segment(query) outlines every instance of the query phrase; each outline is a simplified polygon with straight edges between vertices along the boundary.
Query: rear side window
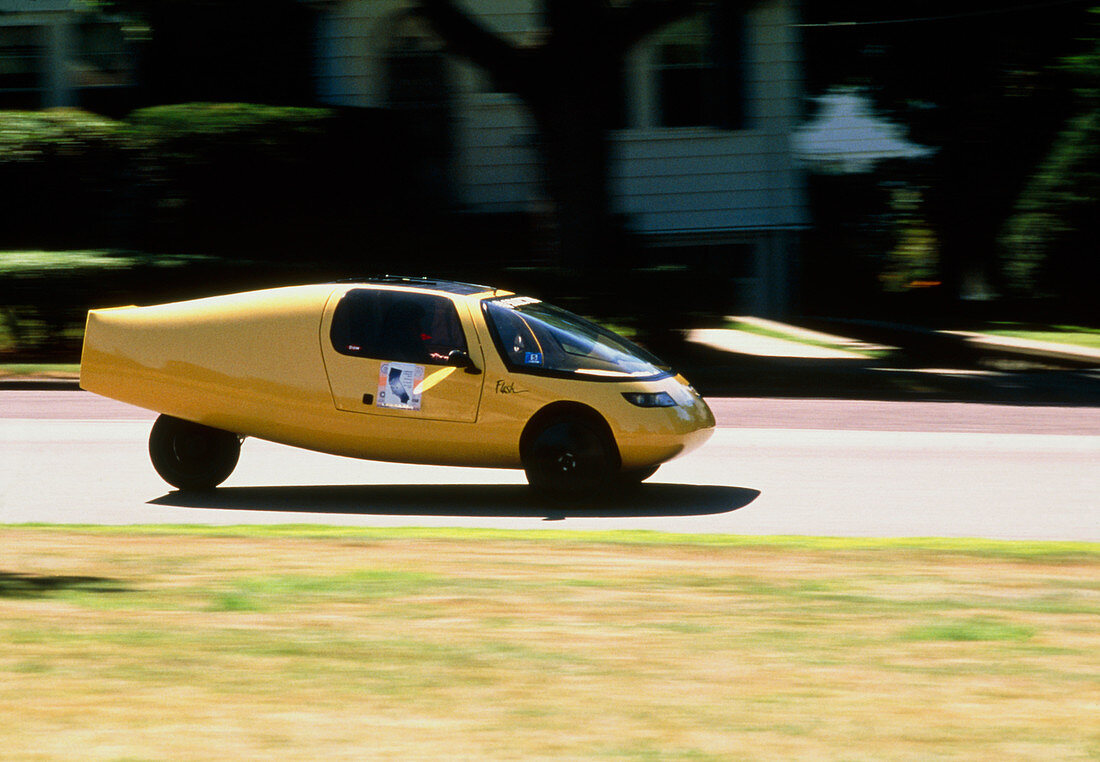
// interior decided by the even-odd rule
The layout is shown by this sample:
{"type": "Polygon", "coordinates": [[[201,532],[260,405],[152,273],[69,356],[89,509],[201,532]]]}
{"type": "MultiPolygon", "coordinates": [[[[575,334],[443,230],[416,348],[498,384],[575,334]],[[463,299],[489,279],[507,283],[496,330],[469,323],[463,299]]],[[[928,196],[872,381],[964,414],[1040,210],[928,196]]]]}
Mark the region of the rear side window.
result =
{"type": "Polygon", "coordinates": [[[447,364],[449,353],[455,350],[467,351],[467,345],[455,307],[451,300],[437,295],[366,289],[352,289],[342,298],[335,310],[330,336],[334,348],[341,354],[393,361],[435,365],[447,364]]]}

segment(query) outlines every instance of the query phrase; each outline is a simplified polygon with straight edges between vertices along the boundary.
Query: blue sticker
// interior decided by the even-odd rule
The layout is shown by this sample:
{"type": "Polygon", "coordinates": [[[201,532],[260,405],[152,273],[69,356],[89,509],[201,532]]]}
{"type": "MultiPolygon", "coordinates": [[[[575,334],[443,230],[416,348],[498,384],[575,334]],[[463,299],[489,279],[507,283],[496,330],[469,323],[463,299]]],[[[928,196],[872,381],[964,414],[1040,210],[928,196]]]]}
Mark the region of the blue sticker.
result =
{"type": "Polygon", "coordinates": [[[543,365],[543,355],[540,353],[535,353],[529,352],[525,354],[525,364],[532,365],[543,365]]]}

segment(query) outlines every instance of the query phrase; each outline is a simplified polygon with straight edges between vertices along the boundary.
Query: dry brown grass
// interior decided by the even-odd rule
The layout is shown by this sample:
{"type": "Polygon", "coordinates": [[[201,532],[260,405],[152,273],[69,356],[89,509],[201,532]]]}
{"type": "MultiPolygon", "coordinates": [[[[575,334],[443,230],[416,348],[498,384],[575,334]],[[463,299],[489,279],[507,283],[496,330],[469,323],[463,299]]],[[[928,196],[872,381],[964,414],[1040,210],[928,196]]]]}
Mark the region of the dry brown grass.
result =
{"type": "Polygon", "coordinates": [[[571,539],[437,537],[173,536],[5,528],[0,576],[0,758],[17,760],[708,759],[1096,759],[1100,753],[1100,557],[1093,549],[1034,556],[992,549],[879,548],[856,541],[828,548],[777,543],[722,547],[686,542],[644,545],[571,539]]]}

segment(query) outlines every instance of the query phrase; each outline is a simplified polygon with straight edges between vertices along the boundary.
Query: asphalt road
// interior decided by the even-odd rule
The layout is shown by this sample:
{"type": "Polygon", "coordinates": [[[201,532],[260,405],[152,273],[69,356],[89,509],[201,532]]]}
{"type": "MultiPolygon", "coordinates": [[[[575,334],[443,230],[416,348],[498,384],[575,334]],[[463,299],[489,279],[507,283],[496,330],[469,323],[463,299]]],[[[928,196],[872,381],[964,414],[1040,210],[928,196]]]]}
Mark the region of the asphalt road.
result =
{"type": "Polygon", "coordinates": [[[634,497],[582,507],[549,508],[530,497],[521,472],[414,466],[355,461],[252,440],[246,440],[238,468],[222,488],[207,496],[181,495],[162,482],[149,464],[146,445],[152,413],[79,392],[0,391],[0,523],[184,524],[305,523],[375,526],[468,526],[514,528],[647,529],[673,532],[897,537],[926,536],[1100,541],[1100,408],[1011,406],[958,403],[816,400],[713,399],[720,426],[710,443],[698,452],[668,464],[634,497]]]}

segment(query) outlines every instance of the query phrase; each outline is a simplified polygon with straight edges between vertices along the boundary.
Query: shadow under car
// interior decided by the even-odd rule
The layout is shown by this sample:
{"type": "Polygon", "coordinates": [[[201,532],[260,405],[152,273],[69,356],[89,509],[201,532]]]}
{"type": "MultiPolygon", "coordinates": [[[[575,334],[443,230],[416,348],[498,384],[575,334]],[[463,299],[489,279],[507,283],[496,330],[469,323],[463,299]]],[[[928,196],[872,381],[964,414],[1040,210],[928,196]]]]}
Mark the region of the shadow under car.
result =
{"type": "Polygon", "coordinates": [[[154,505],[206,509],[364,515],[441,516],[562,519],[571,516],[619,518],[711,515],[732,512],[747,506],[761,494],[758,490],[740,487],[652,483],[620,495],[610,495],[578,502],[552,503],[538,497],[525,485],[491,485],[469,484],[433,485],[337,485],[225,487],[203,492],[172,492],[148,502],[154,505]]]}

